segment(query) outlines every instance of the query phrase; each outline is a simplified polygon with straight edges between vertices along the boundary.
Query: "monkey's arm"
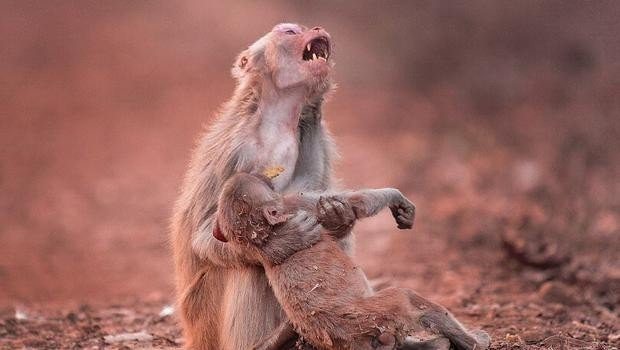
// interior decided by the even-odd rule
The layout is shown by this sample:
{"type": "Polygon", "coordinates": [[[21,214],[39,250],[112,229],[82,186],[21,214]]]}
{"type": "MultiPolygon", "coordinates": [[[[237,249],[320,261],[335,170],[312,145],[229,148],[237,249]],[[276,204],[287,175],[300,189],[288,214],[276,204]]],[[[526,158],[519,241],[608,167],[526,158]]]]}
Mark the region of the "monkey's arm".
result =
{"type": "Polygon", "coordinates": [[[322,192],[298,192],[300,193],[289,194],[284,197],[285,202],[291,207],[303,209],[313,213],[320,217],[320,223],[325,230],[332,236],[338,239],[346,237],[351,231],[355,223],[356,217],[352,207],[345,201],[336,196],[326,195],[322,192]]]}
{"type": "Polygon", "coordinates": [[[331,184],[331,169],[330,167],[331,159],[335,153],[328,133],[322,122],[321,111],[321,101],[314,101],[303,107],[297,131],[298,135],[298,156],[293,176],[291,183],[287,186],[286,191],[290,193],[297,192],[320,191],[322,192],[328,190],[331,184]]]}
{"type": "Polygon", "coordinates": [[[376,215],[379,211],[388,206],[400,229],[410,229],[413,225],[415,217],[415,207],[399,190],[392,188],[385,188],[383,189],[371,189],[339,193],[331,196],[319,198],[317,209],[318,209],[320,221],[322,216],[322,207],[321,203],[326,201],[328,197],[351,207],[357,219],[365,218],[376,215]]]}
{"type": "MultiPolygon", "coordinates": [[[[304,107],[298,127],[299,141],[299,154],[291,184],[286,189],[287,193],[323,192],[329,189],[331,182],[331,173],[330,162],[335,153],[330,137],[322,122],[321,111],[321,100],[310,103],[304,107]]],[[[325,204],[325,214],[323,227],[329,231],[331,235],[339,239],[346,237],[351,231],[355,222],[355,215],[339,202],[329,200],[325,204]]]]}

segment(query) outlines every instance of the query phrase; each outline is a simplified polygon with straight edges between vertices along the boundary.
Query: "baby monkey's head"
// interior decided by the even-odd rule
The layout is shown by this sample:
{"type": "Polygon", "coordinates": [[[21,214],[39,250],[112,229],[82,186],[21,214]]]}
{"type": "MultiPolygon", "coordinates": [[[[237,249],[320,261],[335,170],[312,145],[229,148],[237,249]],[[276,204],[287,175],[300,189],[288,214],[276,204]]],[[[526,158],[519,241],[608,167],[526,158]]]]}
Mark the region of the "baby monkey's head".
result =
{"type": "Polygon", "coordinates": [[[251,243],[259,245],[266,239],[274,226],[285,221],[288,217],[284,210],[282,198],[274,189],[270,179],[263,175],[256,175],[239,172],[226,181],[219,198],[215,225],[213,231],[214,237],[221,241],[226,242],[230,240],[240,243],[251,243]]]}
{"type": "Polygon", "coordinates": [[[258,74],[272,79],[277,89],[286,89],[294,87],[305,87],[314,92],[325,93],[329,88],[329,71],[333,65],[331,36],[322,27],[315,27],[311,29],[293,23],[282,23],[277,25],[269,32],[240,54],[236,61],[232,71],[234,76],[241,81],[244,77],[258,74]]]}

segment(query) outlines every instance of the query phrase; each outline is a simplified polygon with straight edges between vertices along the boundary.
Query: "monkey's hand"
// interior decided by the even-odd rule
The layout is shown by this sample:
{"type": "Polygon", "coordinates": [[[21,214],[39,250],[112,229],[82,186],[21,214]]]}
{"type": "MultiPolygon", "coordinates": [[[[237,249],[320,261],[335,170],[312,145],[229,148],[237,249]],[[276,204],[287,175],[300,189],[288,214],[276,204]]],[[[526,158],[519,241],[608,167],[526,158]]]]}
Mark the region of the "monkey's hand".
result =
{"type": "Polygon", "coordinates": [[[337,238],[341,238],[349,234],[355,223],[356,217],[355,212],[347,200],[336,195],[320,197],[317,205],[319,222],[326,230],[330,231],[331,235],[337,238]]]}
{"type": "Polygon", "coordinates": [[[395,219],[399,229],[411,229],[413,225],[415,218],[415,205],[411,202],[403,195],[398,190],[398,195],[391,205],[389,206],[393,216],[395,219]]]}
{"type": "Polygon", "coordinates": [[[274,226],[274,230],[261,249],[265,258],[273,264],[278,265],[295,253],[301,250],[308,248],[319,241],[321,227],[316,216],[311,213],[304,210],[299,210],[290,218],[283,223],[274,226]]]}

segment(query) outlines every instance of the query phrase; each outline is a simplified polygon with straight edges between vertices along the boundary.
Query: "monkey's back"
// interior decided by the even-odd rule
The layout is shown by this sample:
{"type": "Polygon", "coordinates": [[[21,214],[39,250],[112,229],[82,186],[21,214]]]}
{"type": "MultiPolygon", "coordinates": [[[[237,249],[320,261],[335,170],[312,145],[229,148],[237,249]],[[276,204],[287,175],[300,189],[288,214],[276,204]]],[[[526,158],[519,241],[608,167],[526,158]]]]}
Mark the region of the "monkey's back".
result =
{"type": "Polygon", "coordinates": [[[315,344],[324,344],[339,340],[352,339],[351,323],[347,314],[351,305],[372,294],[368,286],[366,278],[363,272],[340,247],[338,243],[330,236],[323,233],[319,242],[313,246],[295,253],[282,264],[273,266],[266,266],[265,269],[277,299],[296,328],[298,332],[315,344]]]}

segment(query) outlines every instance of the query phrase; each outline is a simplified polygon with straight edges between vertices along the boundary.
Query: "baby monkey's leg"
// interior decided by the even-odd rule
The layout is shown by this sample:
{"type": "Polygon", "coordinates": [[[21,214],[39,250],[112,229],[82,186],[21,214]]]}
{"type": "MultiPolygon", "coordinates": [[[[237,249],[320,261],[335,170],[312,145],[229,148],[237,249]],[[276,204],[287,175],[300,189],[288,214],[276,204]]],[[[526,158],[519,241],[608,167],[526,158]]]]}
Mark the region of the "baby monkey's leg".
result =
{"type": "MultiPolygon", "coordinates": [[[[405,288],[387,288],[368,298],[360,300],[352,306],[356,313],[369,316],[367,319],[390,323],[397,329],[401,327],[415,332],[424,330],[448,338],[459,350],[487,350],[490,344],[490,337],[484,331],[469,331],[464,328],[445,307],[434,303],[405,288]],[[386,310],[393,312],[386,318],[386,310]]],[[[405,338],[403,343],[399,345],[398,349],[438,349],[446,349],[445,341],[439,338],[423,342],[418,342],[405,338]]],[[[361,329],[376,327],[373,323],[360,325],[361,329]]]]}
{"type": "Polygon", "coordinates": [[[400,289],[406,293],[408,297],[417,320],[422,327],[430,331],[447,337],[458,349],[469,350],[484,350],[489,348],[490,344],[490,338],[487,333],[481,330],[469,331],[464,328],[445,307],[434,303],[407,289],[400,289]]]}

